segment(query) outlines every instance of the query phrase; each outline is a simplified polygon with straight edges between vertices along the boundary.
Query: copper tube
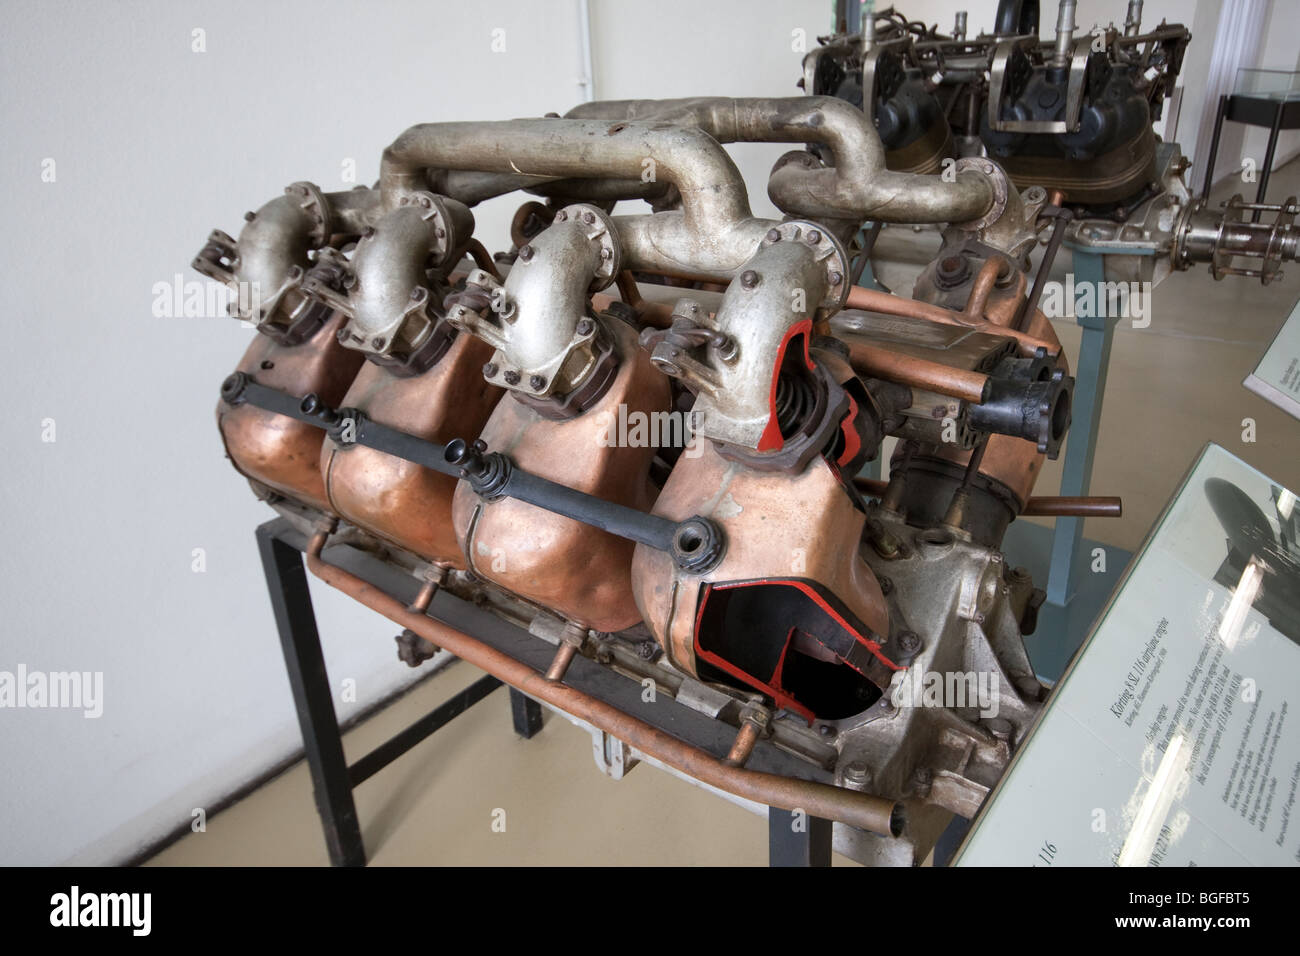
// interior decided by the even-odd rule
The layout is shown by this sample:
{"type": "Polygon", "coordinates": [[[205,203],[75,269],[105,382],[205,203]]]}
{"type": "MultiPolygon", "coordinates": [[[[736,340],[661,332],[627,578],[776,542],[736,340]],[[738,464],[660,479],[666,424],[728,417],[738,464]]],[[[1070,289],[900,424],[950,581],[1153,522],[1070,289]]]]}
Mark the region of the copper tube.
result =
{"type": "Polygon", "coordinates": [[[901,835],[904,820],[901,806],[891,800],[820,783],[731,767],[709,754],[568,685],[549,681],[530,667],[449,626],[421,614],[411,613],[398,601],[358,577],[321,559],[326,534],[314,534],[307,549],[307,565],[315,576],[373,610],[539,701],[549,704],[621,740],[641,752],[712,787],[755,802],[785,810],[800,809],[810,815],[845,823],[885,836],[901,835]]]}
{"type": "MultiPolygon", "coordinates": [[[[1024,516],[1099,517],[1122,517],[1122,499],[1117,496],[1089,496],[1085,497],[1039,496],[1030,498],[1020,514],[1024,516]]],[[[888,481],[864,478],[855,478],[854,483],[858,490],[865,495],[878,498],[883,496],[889,485],[888,481]]]]}
{"type": "Polygon", "coordinates": [[[561,681],[577,653],[578,648],[573,644],[563,642],[559,646],[555,655],[545,675],[546,680],[556,682],[561,681]]]}
{"type": "Polygon", "coordinates": [[[990,294],[997,283],[998,277],[1005,267],[1005,263],[1000,256],[993,255],[985,260],[974,280],[964,313],[967,321],[983,321],[985,317],[984,312],[990,294]]]}
{"type": "Polygon", "coordinates": [[[617,285],[623,302],[637,309],[643,301],[633,273],[623,269],[617,276],[617,285]]]}
{"type": "Polygon", "coordinates": [[[713,276],[676,270],[670,271],[657,268],[648,268],[638,267],[636,271],[644,274],[661,276],[674,279],[694,282],[702,284],[716,284],[720,281],[717,276],[713,276]]]}
{"type": "Polygon", "coordinates": [[[903,353],[880,348],[857,341],[849,340],[850,361],[855,371],[866,376],[880,378],[924,389],[978,404],[983,401],[988,377],[981,373],[933,362],[903,353]]]}
{"type": "MultiPolygon", "coordinates": [[[[858,286],[849,287],[844,309],[856,309],[903,316],[973,329],[1016,339],[1022,354],[1029,356],[1039,347],[1046,348],[1048,356],[1060,353],[1060,343],[990,322],[982,314],[999,272],[1004,268],[1004,260],[995,255],[985,262],[978,275],[967,306],[968,313],[950,311],[940,306],[858,286]]],[[[659,328],[667,328],[671,323],[671,308],[665,304],[645,303],[651,309],[641,321],[659,328]]],[[[637,268],[642,272],[702,283],[717,282],[715,277],[678,272],[637,268]]]]}
{"type": "Polygon", "coordinates": [[[748,760],[759,739],[759,728],[753,722],[745,721],[738,732],[727,756],[723,762],[729,766],[742,767],[748,760]]]}
{"type": "MultiPolygon", "coordinates": [[[[849,290],[845,305],[845,309],[857,309],[891,315],[897,315],[982,331],[992,334],[1016,339],[1022,355],[1033,355],[1038,347],[1046,348],[1048,355],[1057,355],[1060,351],[1059,342],[1009,328],[983,318],[971,319],[960,313],[935,305],[853,285],[849,290]]],[[[671,326],[672,306],[642,299],[634,305],[643,324],[663,329],[671,326]]],[[[607,308],[613,297],[601,294],[593,295],[593,303],[598,310],[607,308]]],[[[663,275],[703,282],[707,277],[667,272],[663,275]]],[[[935,388],[943,394],[952,394],[935,388]]]]}
{"type": "Polygon", "coordinates": [[[1033,516],[1094,517],[1122,517],[1122,499],[1117,496],[1097,496],[1079,497],[1057,496],[1030,497],[1022,514],[1033,516]]]}
{"type": "Polygon", "coordinates": [[[471,238],[466,245],[466,251],[471,257],[479,269],[490,274],[498,281],[502,281],[502,277],[492,257],[478,239],[471,238]]]}
{"type": "Polygon", "coordinates": [[[439,586],[436,582],[430,580],[425,582],[420,591],[410,605],[408,609],[415,613],[423,613],[427,611],[437,591],[439,586]]]}
{"type": "Polygon", "coordinates": [[[1032,355],[1038,347],[1046,348],[1048,355],[1057,355],[1060,351],[1060,343],[1015,330],[985,320],[971,321],[962,314],[928,303],[858,286],[850,287],[846,302],[846,308],[857,309],[891,315],[897,315],[963,327],[1017,339],[1022,354],[1032,355]]]}

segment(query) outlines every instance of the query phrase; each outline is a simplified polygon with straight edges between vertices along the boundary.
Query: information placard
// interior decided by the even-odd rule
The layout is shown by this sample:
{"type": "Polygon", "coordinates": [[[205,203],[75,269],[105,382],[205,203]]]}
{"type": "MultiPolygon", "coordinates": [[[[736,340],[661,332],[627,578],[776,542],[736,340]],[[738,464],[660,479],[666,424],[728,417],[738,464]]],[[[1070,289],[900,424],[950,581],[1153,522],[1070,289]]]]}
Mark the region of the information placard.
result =
{"type": "Polygon", "coordinates": [[[1300,302],[1298,302],[1254,371],[1242,382],[1246,388],[1295,417],[1300,419],[1300,317],[1300,302]]]}
{"type": "Polygon", "coordinates": [[[1294,865],[1300,862],[1300,814],[1296,806],[1300,769],[1300,558],[1296,538],[1300,510],[1294,495],[1216,445],[1208,445],[1118,587],[1107,609],[1052,694],[1040,719],[976,821],[957,859],[956,865],[1294,865]]]}

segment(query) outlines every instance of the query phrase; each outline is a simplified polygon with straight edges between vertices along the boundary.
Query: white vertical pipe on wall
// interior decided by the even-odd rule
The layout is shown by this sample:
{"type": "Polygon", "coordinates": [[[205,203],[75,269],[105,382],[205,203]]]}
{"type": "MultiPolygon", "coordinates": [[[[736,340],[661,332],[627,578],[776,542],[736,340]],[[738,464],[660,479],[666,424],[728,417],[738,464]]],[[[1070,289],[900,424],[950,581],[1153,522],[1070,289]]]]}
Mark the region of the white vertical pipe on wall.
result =
{"type": "MultiPolygon", "coordinates": [[[[1269,0],[1224,0],[1220,12],[1208,69],[1208,76],[1198,129],[1194,158],[1207,157],[1221,95],[1232,93],[1238,68],[1254,66],[1257,60],[1269,11],[1269,0]]],[[[1235,166],[1240,160],[1233,150],[1225,150],[1220,147],[1218,167],[1235,166]]],[[[1212,180],[1217,179],[1217,168],[1212,174],[1212,180]]]]}
{"type": "Polygon", "coordinates": [[[592,52],[590,6],[589,0],[577,0],[579,35],[579,49],[582,60],[582,72],[578,82],[582,102],[592,102],[595,98],[592,52]]]}

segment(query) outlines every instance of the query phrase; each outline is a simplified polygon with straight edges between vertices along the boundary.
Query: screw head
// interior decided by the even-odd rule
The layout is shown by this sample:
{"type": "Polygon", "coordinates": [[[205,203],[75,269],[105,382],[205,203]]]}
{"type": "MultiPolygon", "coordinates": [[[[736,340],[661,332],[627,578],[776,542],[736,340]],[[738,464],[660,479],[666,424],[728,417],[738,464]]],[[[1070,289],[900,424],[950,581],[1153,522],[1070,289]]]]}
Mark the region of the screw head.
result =
{"type": "Polygon", "coordinates": [[[843,281],[843,274],[837,271],[832,271],[828,276],[831,287],[838,287],[843,281]]]}
{"type": "Polygon", "coordinates": [[[526,244],[518,250],[518,256],[521,261],[526,262],[530,261],[533,257],[535,251],[531,245],[526,244]]]}
{"type": "Polygon", "coordinates": [[[498,366],[492,362],[488,362],[483,367],[483,373],[486,378],[492,378],[498,373],[498,366]]]}
{"type": "Polygon", "coordinates": [[[374,349],[383,349],[387,343],[385,338],[381,336],[377,336],[372,339],[371,344],[374,349]]]}
{"type": "Polygon", "coordinates": [[[507,385],[513,386],[518,384],[520,380],[520,375],[518,371],[513,370],[509,370],[504,373],[503,378],[507,385]]]}
{"type": "Polygon", "coordinates": [[[595,223],[595,214],[589,211],[587,211],[582,214],[582,221],[589,226],[595,223]]]}
{"type": "Polygon", "coordinates": [[[899,636],[899,645],[901,650],[905,653],[912,654],[920,650],[921,644],[921,639],[915,632],[909,631],[904,631],[899,636]]]}
{"type": "Polygon", "coordinates": [[[530,376],[529,385],[534,391],[540,391],[545,388],[547,381],[546,377],[539,374],[534,374],[530,376]]]}
{"type": "Polygon", "coordinates": [[[740,277],[742,287],[746,289],[753,289],[760,282],[760,276],[755,270],[745,270],[740,277]]]}
{"type": "Polygon", "coordinates": [[[808,244],[813,245],[820,243],[822,237],[820,232],[817,230],[811,230],[807,233],[806,238],[808,244]]]}
{"type": "Polygon", "coordinates": [[[766,233],[766,239],[770,242],[775,242],[780,241],[781,235],[778,229],[772,228],[766,233]]]}
{"type": "Polygon", "coordinates": [[[594,330],[594,322],[589,318],[583,318],[577,323],[575,331],[580,335],[584,336],[591,334],[594,330]]]}

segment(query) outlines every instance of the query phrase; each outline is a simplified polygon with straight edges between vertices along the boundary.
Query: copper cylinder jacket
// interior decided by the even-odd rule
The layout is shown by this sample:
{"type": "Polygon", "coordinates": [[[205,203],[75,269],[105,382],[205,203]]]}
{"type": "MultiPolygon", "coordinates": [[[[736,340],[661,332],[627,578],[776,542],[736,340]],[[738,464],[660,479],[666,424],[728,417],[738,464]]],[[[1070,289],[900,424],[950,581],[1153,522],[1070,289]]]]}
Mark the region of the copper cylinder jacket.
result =
{"type": "MultiPolygon", "coordinates": [[[[324,432],[319,428],[248,404],[232,407],[223,400],[217,406],[217,420],[228,457],[241,474],[274,490],[320,510],[330,510],[319,465],[324,432]]],[[[260,384],[298,396],[315,393],[327,404],[334,405],[341,401],[364,359],[360,353],[342,348],[335,337],[345,318],[338,312],[310,338],[296,346],[282,346],[264,334],[257,334],[237,368],[260,384]]]]}
{"type": "MultiPolygon", "coordinates": [[[[331,509],[340,516],[436,564],[463,570],[466,566],[452,523],[452,501],[457,479],[374,449],[358,445],[342,446],[327,438],[318,457],[331,509]]],[[[487,422],[502,393],[483,379],[482,366],[492,356],[492,347],[470,335],[461,334],[437,363],[419,375],[402,377],[375,363],[366,362],[342,401],[343,407],[359,409],[372,420],[438,444],[460,437],[473,442],[487,422]]]]}
{"type": "MultiPolygon", "coordinates": [[[[640,621],[630,582],[633,542],[508,497],[484,502],[463,482],[454,493],[453,516],[457,537],[474,573],[587,628],[610,632],[630,627],[640,621]]],[[[519,467],[569,487],[640,510],[649,510],[656,496],[648,475],[655,447],[621,447],[609,440],[611,423],[623,416],[646,415],[670,409],[668,380],[650,364],[648,355],[637,348],[635,331],[619,321],[608,323],[622,361],[615,379],[599,402],[575,419],[551,421],[509,395],[498,404],[481,435],[490,450],[506,454],[519,467]]]]}

